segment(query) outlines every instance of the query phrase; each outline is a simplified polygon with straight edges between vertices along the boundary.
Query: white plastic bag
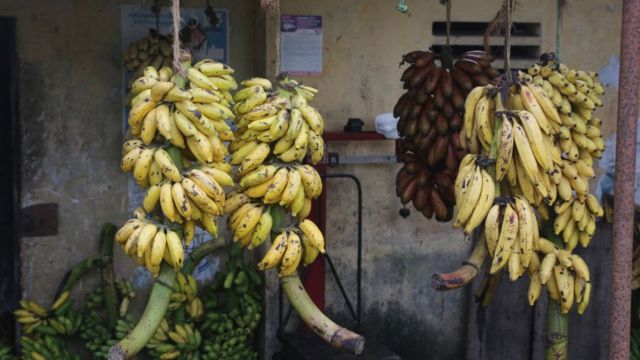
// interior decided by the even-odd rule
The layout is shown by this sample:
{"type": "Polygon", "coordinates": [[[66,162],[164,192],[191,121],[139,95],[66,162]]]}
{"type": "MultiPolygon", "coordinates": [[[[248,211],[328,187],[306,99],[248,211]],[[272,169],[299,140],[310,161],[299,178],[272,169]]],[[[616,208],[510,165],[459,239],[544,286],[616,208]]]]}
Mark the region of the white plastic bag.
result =
{"type": "Polygon", "coordinates": [[[375,121],[375,127],[376,131],[384,136],[389,139],[398,139],[399,135],[397,131],[397,126],[398,118],[395,118],[392,113],[383,113],[376,116],[375,121]]]}

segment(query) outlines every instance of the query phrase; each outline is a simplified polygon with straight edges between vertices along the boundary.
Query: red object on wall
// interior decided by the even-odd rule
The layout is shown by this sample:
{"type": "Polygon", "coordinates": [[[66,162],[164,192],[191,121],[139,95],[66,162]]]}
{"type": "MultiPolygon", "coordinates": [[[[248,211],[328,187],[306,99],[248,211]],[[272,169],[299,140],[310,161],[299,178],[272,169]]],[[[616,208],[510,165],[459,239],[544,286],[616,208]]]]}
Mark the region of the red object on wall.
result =
{"type": "MultiPolygon", "coordinates": [[[[319,255],[315,262],[309,266],[307,275],[304,281],[304,285],[310,297],[319,309],[324,311],[325,307],[325,261],[323,256],[319,255]]],[[[324,132],[323,137],[325,143],[345,141],[360,141],[387,140],[384,136],[374,131],[365,131],[356,133],[334,132],[324,132]]],[[[326,239],[326,213],[327,207],[326,196],[328,189],[326,180],[323,177],[323,191],[319,198],[313,202],[309,219],[316,223],[326,239]]],[[[327,174],[326,154],[322,162],[315,165],[316,169],[322,177],[327,174]]]]}

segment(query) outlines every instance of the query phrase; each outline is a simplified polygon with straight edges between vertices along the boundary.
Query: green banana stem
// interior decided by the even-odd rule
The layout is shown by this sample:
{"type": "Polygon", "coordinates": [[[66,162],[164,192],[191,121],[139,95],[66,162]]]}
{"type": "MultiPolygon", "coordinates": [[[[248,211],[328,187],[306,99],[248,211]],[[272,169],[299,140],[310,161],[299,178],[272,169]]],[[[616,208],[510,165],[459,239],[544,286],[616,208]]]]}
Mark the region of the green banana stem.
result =
{"type": "Polygon", "coordinates": [[[182,272],[186,274],[190,274],[194,271],[196,266],[208,255],[222,248],[226,247],[225,243],[224,238],[221,237],[213,239],[212,241],[205,242],[191,252],[188,257],[183,267],[182,272]]]}
{"type": "Polygon", "coordinates": [[[153,287],[145,310],[140,319],[132,331],[123,339],[110,349],[108,358],[111,360],[119,360],[130,359],[140,352],[152,337],[165,315],[170,301],[170,297],[173,290],[176,274],[173,268],[167,264],[163,264],[153,287]]]}
{"type": "MultiPolygon", "coordinates": [[[[569,338],[568,331],[568,315],[561,312],[561,306],[559,302],[548,297],[547,314],[547,338],[545,352],[545,360],[564,360],[568,359],[568,342],[569,338]]],[[[557,235],[553,232],[553,224],[556,216],[551,215],[549,219],[543,223],[541,233],[549,240],[562,249],[564,246],[564,241],[557,235]]]]}
{"type": "Polygon", "coordinates": [[[72,267],[65,275],[59,287],[54,296],[54,299],[57,299],[60,294],[67,291],[70,291],[81,278],[92,270],[99,267],[103,267],[103,260],[101,256],[97,255],[86,258],[72,267]]]}
{"type": "Polygon", "coordinates": [[[185,170],[184,169],[184,165],[181,152],[180,149],[173,145],[166,150],[169,155],[174,163],[178,168],[181,171],[185,170]]]}
{"type": "Polygon", "coordinates": [[[303,286],[298,275],[287,276],[280,279],[281,285],[290,302],[296,311],[305,323],[311,329],[326,342],[335,347],[356,355],[361,354],[364,348],[365,340],[363,336],[353,332],[336,324],[320,311],[310,298],[303,286]]]}
{"type": "Polygon", "coordinates": [[[561,306],[559,302],[548,298],[547,321],[547,336],[545,354],[545,360],[568,360],[568,315],[563,315],[561,312],[561,306]]]}
{"type": "Polygon", "coordinates": [[[100,238],[100,253],[102,257],[103,265],[101,272],[102,286],[104,297],[104,304],[107,316],[107,324],[109,329],[114,329],[115,327],[118,315],[118,303],[113,265],[113,246],[115,234],[117,232],[117,228],[113,223],[105,223],[102,228],[100,238]]]}

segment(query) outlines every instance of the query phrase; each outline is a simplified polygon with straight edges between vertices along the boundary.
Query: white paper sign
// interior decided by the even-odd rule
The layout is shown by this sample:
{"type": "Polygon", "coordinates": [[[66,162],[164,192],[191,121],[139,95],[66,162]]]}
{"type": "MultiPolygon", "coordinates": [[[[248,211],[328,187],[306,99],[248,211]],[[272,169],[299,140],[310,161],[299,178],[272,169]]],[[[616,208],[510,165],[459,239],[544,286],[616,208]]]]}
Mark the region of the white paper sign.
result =
{"type": "Polygon", "coordinates": [[[318,75],[322,73],[323,59],[323,38],[322,17],[311,15],[281,15],[281,31],[280,72],[286,72],[295,75],[318,75]]]}

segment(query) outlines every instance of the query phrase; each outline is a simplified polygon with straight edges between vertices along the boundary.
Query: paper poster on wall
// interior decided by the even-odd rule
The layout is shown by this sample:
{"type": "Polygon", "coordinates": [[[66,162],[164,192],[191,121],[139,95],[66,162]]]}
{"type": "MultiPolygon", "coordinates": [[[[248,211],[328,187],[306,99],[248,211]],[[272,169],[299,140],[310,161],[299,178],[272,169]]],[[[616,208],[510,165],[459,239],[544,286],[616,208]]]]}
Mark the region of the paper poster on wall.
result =
{"type": "MultiPolygon", "coordinates": [[[[229,15],[227,9],[214,9],[218,21],[213,27],[209,22],[203,8],[181,8],[182,28],[196,24],[202,31],[203,36],[199,39],[192,39],[189,45],[198,44],[190,48],[194,62],[204,58],[209,58],[226,63],[229,63],[229,15]]],[[[156,30],[156,15],[150,11],[150,5],[121,5],[121,50],[123,54],[129,45],[149,35],[150,29],[156,30]]],[[[130,215],[136,207],[141,206],[146,191],[136,184],[132,176],[128,176],[128,210],[130,215]]],[[[194,273],[198,281],[207,281],[212,279],[219,266],[219,259],[213,258],[204,260],[196,269],[194,273]]],[[[122,129],[124,138],[129,127],[127,121],[129,109],[126,105],[126,94],[131,75],[123,66],[122,70],[123,98],[122,129]]],[[[172,18],[168,7],[162,7],[158,20],[158,30],[160,34],[171,36],[172,28],[172,18]]],[[[187,254],[202,243],[211,239],[210,235],[198,227],[193,241],[187,250],[187,254]]],[[[139,287],[146,287],[152,280],[147,272],[141,267],[134,275],[134,282],[139,287]]]]}
{"type": "Polygon", "coordinates": [[[296,75],[317,75],[321,74],[323,65],[323,34],[322,17],[313,15],[281,15],[280,49],[280,72],[285,72],[296,75]]]}

